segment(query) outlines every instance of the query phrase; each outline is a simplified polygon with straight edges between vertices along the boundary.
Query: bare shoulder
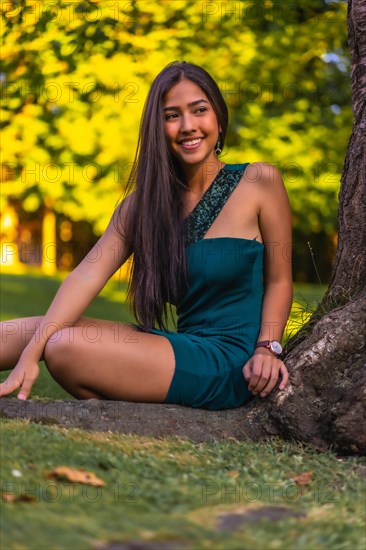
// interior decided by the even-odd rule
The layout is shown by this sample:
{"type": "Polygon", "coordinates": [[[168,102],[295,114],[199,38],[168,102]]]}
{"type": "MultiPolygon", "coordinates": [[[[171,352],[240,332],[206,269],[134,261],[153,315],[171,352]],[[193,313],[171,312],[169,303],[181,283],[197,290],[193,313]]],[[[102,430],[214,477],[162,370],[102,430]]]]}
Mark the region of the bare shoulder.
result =
{"type": "Polygon", "coordinates": [[[269,163],[263,162],[256,162],[249,164],[245,172],[245,179],[257,184],[261,187],[265,186],[269,186],[269,184],[274,184],[278,186],[284,186],[280,170],[275,166],[269,163]]]}
{"type": "Polygon", "coordinates": [[[250,186],[250,190],[257,203],[259,211],[263,206],[264,204],[273,206],[277,203],[280,207],[284,207],[285,205],[289,206],[289,201],[285,185],[282,178],[280,170],[275,166],[269,163],[263,162],[256,162],[249,165],[244,173],[246,184],[250,186]]]}

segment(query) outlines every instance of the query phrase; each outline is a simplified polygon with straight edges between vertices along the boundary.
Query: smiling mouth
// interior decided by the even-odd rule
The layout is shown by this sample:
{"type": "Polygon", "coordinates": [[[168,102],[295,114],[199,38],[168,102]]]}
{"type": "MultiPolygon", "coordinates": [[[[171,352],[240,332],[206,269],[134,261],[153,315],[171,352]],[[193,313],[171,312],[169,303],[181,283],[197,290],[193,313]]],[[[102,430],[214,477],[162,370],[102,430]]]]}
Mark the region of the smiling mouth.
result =
{"type": "Polygon", "coordinates": [[[194,138],[196,139],[192,139],[181,141],[179,143],[183,148],[188,149],[194,149],[198,147],[201,143],[203,139],[204,138],[194,138]]]}

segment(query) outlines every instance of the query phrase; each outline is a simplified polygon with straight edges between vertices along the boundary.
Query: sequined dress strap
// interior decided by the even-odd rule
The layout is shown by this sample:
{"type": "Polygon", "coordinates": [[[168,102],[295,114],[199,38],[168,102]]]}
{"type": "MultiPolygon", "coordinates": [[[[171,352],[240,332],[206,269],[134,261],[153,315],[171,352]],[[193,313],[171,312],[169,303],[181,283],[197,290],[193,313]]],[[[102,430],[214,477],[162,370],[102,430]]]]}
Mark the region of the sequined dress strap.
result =
{"type": "Polygon", "coordinates": [[[240,180],[249,162],[244,164],[226,164],[219,172],[210,186],[203,195],[198,203],[185,220],[184,228],[185,232],[185,244],[188,246],[202,239],[216,218],[240,180]]]}

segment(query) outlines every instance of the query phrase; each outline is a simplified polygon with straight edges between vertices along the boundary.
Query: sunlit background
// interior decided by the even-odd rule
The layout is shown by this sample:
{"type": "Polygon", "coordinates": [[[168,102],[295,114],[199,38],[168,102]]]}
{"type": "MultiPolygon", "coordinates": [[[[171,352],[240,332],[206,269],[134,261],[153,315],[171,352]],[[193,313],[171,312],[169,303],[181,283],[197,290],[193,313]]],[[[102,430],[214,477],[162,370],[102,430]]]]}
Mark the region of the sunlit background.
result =
{"type": "Polygon", "coordinates": [[[261,1],[214,2],[179,0],[133,2],[102,1],[6,2],[1,4],[2,17],[1,120],[2,133],[1,148],[1,262],[3,270],[14,273],[28,273],[35,269],[47,275],[66,272],[76,265],[100,236],[121,196],[134,157],[143,105],[152,80],[169,61],[184,60],[202,65],[216,80],[229,106],[230,120],[227,142],[221,159],[226,163],[266,161],[280,167],[290,199],[293,215],[293,273],[295,283],[328,284],[337,242],[337,199],[343,162],[352,125],[345,2],[307,1],[296,3],[261,1]]]}

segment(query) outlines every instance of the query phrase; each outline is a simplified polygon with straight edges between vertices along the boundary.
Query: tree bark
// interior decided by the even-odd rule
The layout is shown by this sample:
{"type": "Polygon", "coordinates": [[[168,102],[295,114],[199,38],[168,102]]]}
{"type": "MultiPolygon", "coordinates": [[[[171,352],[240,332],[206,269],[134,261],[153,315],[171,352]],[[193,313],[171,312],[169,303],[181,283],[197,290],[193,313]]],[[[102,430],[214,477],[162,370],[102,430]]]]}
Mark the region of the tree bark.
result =
{"type": "Polygon", "coordinates": [[[349,0],[347,17],[348,37],[351,59],[351,79],[354,122],[342,171],[338,213],[338,245],[330,284],[322,300],[309,320],[294,337],[290,339],[285,347],[285,361],[291,373],[292,389],[286,392],[282,398],[277,397],[266,410],[269,424],[284,436],[313,443],[322,448],[332,447],[339,452],[352,453],[366,452],[366,346],[365,342],[366,312],[366,257],[365,253],[366,233],[366,10],[366,0],[349,0]]]}

